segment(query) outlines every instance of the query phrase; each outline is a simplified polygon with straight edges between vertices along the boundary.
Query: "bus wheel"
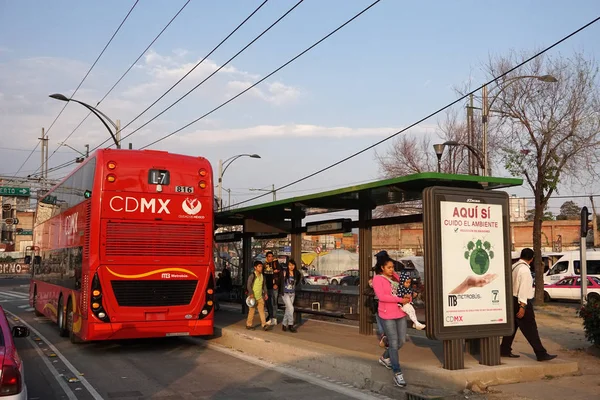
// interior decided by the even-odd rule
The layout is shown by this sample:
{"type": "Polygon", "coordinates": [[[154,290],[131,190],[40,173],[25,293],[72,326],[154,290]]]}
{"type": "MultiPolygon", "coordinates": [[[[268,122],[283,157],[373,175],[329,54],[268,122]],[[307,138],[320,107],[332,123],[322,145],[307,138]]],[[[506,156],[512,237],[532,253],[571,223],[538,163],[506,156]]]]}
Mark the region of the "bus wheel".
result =
{"type": "Polygon", "coordinates": [[[69,333],[67,329],[65,318],[65,315],[63,301],[63,296],[61,295],[59,299],[57,313],[57,323],[59,331],[59,336],[64,337],[68,337],[69,333]]]}
{"type": "Polygon", "coordinates": [[[45,315],[43,314],[37,310],[37,286],[34,286],[33,305],[34,311],[34,316],[41,317],[45,315]]]}
{"type": "Polygon", "coordinates": [[[83,343],[83,342],[73,331],[73,320],[74,318],[72,308],[72,303],[70,300],[67,304],[67,310],[66,314],[67,320],[67,325],[68,335],[70,339],[71,343],[76,344],[83,343]]]}

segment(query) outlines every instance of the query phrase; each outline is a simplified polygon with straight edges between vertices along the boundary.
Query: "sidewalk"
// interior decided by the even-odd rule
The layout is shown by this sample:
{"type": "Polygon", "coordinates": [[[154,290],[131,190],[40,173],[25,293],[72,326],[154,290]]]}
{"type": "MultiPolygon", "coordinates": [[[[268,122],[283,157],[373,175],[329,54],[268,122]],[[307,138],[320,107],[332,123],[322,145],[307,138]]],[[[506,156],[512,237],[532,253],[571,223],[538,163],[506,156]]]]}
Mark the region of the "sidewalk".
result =
{"type": "Polygon", "coordinates": [[[520,359],[502,359],[502,365],[494,367],[483,366],[471,355],[465,354],[465,370],[449,371],[442,368],[442,342],[427,339],[424,333],[409,328],[410,341],[400,351],[401,363],[405,378],[409,384],[405,390],[393,386],[392,373],[376,362],[382,351],[378,344],[375,336],[359,336],[358,327],[313,320],[304,320],[296,334],[282,331],[280,324],[267,332],[261,330],[251,331],[245,329],[245,319],[237,305],[223,307],[216,315],[216,335],[214,342],[275,363],[289,365],[364,389],[370,390],[394,398],[405,399],[408,393],[419,396],[414,398],[448,398],[461,392],[465,389],[484,390],[491,386],[530,381],[537,381],[549,376],[573,375],[579,371],[577,360],[562,355],[559,359],[542,363],[536,361],[531,349],[518,343],[515,349],[523,352],[520,359]]]}

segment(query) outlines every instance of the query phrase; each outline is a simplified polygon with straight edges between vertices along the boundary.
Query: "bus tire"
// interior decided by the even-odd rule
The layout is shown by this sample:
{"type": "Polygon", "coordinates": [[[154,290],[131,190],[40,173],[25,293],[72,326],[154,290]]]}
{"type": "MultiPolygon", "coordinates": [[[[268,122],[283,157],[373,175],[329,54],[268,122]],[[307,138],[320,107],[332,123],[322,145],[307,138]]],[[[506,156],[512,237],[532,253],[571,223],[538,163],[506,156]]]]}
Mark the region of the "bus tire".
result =
{"type": "Polygon", "coordinates": [[[44,316],[44,314],[38,311],[37,308],[37,286],[34,286],[33,302],[34,314],[35,316],[40,317],[44,316]]]}
{"type": "Polygon", "coordinates": [[[60,295],[58,303],[57,312],[57,323],[59,332],[59,336],[64,337],[68,337],[69,333],[65,319],[65,314],[63,301],[63,297],[64,296],[60,295]]]}
{"type": "Polygon", "coordinates": [[[82,341],[73,331],[73,319],[74,319],[72,307],[72,302],[70,297],[69,300],[67,304],[67,313],[66,311],[67,323],[68,334],[70,341],[74,344],[78,344],[83,343],[83,339],[82,341]]]}

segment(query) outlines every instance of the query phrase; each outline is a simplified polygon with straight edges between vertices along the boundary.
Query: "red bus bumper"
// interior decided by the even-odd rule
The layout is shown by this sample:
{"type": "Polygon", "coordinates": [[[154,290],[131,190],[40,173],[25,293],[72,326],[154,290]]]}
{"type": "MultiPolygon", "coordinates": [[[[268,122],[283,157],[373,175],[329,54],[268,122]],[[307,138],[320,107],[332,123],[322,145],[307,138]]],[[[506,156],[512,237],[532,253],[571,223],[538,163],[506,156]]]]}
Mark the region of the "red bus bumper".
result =
{"type": "Polygon", "coordinates": [[[204,320],[166,321],[155,321],[123,323],[89,323],[83,339],[87,341],[114,340],[144,338],[154,338],[176,336],[212,336],[214,332],[213,319],[202,319],[204,320]]]}

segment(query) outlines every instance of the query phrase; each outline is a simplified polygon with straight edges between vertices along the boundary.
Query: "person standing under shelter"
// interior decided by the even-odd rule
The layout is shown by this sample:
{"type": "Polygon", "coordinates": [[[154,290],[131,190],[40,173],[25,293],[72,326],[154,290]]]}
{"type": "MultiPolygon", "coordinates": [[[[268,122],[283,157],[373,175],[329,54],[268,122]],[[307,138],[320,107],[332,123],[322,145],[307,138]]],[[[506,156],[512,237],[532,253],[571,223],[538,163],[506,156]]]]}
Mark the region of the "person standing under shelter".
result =
{"type": "Polygon", "coordinates": [[[263,330],[267,331],[270,327],[266,320],[264,308],[265,303],[268,299],[267,289],[264,276],[262,272],[263,268],[263,264],[259,261],[254,261],[254,271],[248,278],[247,284],[248,298],[255,300],[255,304],[253,307],[248,303],[249,309],[246,325],[246,329],[251,330],[255,330],[253,325],[255,312],[257,308],[263,330]]]}
{"type": "Polygon", "coordinates": [[[534,257],[534,251],[530,248],[526,248],[521,251],[520,259],[512,266],[513,299],[514,309],[516,312],[515,325],[512,335],[503,337],[500,348],[501,357],[517,358],[521,356],[512,353],[512,344],[518,328],[519,328],[535,352],[538,361],[546,361],[551,360],[557,357],[556,355],[550,355],[542,345],[537,326],[532,301],[534,295],[533,280],[530,271],[530,265],[534,257]]]}
{"type": "Polygon", "coordinates": [[[273,251],[268,251],[266,254],[266,260],[263,272],[269,298],[266,302],[266,305],[268,313],[268,320],[270,324],[277,325],[277,309],[278,293],[281,267],[276,259],[274,259],[273,251]]]}

